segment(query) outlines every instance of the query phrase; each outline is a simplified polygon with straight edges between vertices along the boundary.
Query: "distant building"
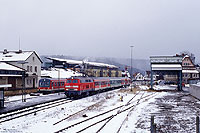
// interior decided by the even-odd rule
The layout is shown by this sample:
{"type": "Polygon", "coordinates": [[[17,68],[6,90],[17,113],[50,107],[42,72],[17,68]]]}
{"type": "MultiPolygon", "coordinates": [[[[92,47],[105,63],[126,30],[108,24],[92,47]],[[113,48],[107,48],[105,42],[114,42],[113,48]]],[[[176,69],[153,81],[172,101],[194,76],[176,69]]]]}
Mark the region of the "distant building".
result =
{"type": "Polygon", "coordinates": [[[145,80],[144,76],[140,73],[135,73],[134,76],[134,80],[145,80]]]}
{"type": "Polygon", "coordinates": [[[126,71],[122,71],[122,77],[126,77],[130,78],[130,72],[129,74],[128,70],[124,70],[126,71]]]}
{"type": "MultiPolygon", "coordinates": [[[[196,67],[194,63],[195,59],[194,55],[192,58],[192,60],[189,55],[183,54],[179,55],[177,55],[175,56],[182,57],[182,79],[184,80],[181,80],[185,83],[194,83],[193,81],[199,80],[199,72],[196,67]]],[[[172,74],[170,75],[164,75],[164,80],[167,81],[177,81],[177,77],[178,79],[177,75],[172,75],[172,74]]]]}
{"type": "Polygon", "coordinates": [[[90,77],[122,77],[122,73],[117,66],[103,63],[92,62],[86,61],[81,61],[65,59],[55,58],[48,57],[47,59],[52,60],[52,67],[59,68],[65,68],[80,72],[90,77]]]}
{"type": "Polygon", "coordinates": [[[199,72],[195,66],[195,65],[190,58],[191,57],[187,55],[183,57],[182,66],[183,71],[182,69],[183,77],[183,82],[188,83],[189,83],[189,81],[195,80],[199,79],[199,72]]]}
{"type": "MultiPolygon", "coordinates": [[[[146,71],[144,76],[144,80],[149,81],[151,80],[151,71],[146,71]]],[[[154,81],[158,80],[159,75],[155,74],[153,74],[153,79],[154,81]]]]}
{"type": "Polygon", "coordinates": [[[34,51],[21,51],[23,50],[15,51],[8,51],[5,49],[4,51],[0,52],[0,60],[1,64],[0,65],[1,72],[0,79],[0,83],[4,84],[10,83],[12,84],[12,88],[21,88],[22,86],[22,72],[24,72],[26,77],[25,78],[25,88],[37,88],[38,86],[38,80],[40,79],[41,75],[41,64],[42,62],[40,58],[36,52],[34,51]],[[8,65],[10,69],[2,69],[2,67],[8,65]]]}

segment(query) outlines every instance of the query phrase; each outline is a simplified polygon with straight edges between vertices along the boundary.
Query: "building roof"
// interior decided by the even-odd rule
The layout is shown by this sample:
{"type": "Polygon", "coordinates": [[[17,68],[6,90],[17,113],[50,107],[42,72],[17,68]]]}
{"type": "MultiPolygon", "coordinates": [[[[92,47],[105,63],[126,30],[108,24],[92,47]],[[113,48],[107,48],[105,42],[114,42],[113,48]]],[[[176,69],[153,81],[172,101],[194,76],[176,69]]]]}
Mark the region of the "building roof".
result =
{"type": "Polygon", "coordinates": [[[186,58],[190,58],[190,56],[189,55],[185,55],[183,58],[183,60],[186,58]]]}
{"type": "Polygon", "coordinates": [[[182,70],[182,66],[179,64],[152,64],[152,70],[182,70]]]}
{"type": "Polygon", "coordinates": [[[0,77],[22,77],[22,75],[9,74],[0,74],[0,77]]]}
{"type": "Polygon", "coordinates": [[[63,59],[57,58],[47,57],[47,59],[59,61],[68,63],[69,64],[82,64],[82,61],[73,60],[67,59],[63,59]]]}
{"type": "Polygon", "coordinates": [[[152,64],[166,63],[167,64],[168,63],[173,64],[177,64],[182,63],[182,57],[176,56],[150,56],[150,60],[151,64],[152,64]]]}
{"type": "Polygon", "coordinates": [[[3,62],[12,62],[21,61],[25,61],[34,53],[35,53],[39,60],[42,62],[42,61],[38,55],[35,51],[20,51],[22,50],[18,51],[9,51],[5,50],[2,52],[1,50],[0,55],[0,61],[3,62]]]}
{"type": "MultiPolygon", "coordinates": [[[[63,59],[57,58],[47,57],[47,59],[59,61],[68,63],[69,64],[79,64],[77,65],[83,64],[83,62],[84,61],[71,60],[67,59],[63,59]]],[[[115,68],[119,68],[117,66],[103,63],[91,62],[85,61],[84,63],[89,65],[93,66],[104,67],[115,68]]]]}
{"type": "Polygon", "coordinates": [[[73,76],[82,76],[82,74],[80,73],[78,73],[69,69],[67,69],[67,71],[64,69],[55,68],[51,68],[51,70],[42,70],[41,72],[41,76],[44,77],[59,78],[69,78],[73,76]]]}
{"type": "Polygon", "coordinates": [[[182,70],[182,73],[190,73],[197,74],[200,73],[196,70],[182,70]]]}
{"type": "Polygon", "coordinates": [[[12,65],[8,64],[4,62],[0,62],[0,70],[12,70],[19,71],[23,71],[23,69],[16,67],[12,65]]]}

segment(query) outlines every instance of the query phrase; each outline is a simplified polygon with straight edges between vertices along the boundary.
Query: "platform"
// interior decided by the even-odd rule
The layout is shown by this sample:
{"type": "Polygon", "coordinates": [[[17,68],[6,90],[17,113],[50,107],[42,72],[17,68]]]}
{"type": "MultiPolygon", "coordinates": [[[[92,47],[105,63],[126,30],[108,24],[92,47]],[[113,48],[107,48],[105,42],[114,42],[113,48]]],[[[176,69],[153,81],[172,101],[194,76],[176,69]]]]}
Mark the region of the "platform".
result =
{"type": "Polygon", "coordinates": [[[188,89],[190,94],[198,99],[200,99],[200,84],[191,84],[189,89],[188,89]]]}
{"type": "Polygon", "coordinates": [[[15,98],[9,97],[9,98],[14,100],[9,101],[5,101],[4,106],[5,107],[0,109],[0,114],[2,114],[10,112],[15,111],[29,107],[37,105],[42,103],[58,100],[66,97],[64,93],[63,92],[61,93],[56,93],[47,95],[35,96],[28,96],[27,94],[26,102],[22,102],[21,96],[15,96],[15,98]]]}

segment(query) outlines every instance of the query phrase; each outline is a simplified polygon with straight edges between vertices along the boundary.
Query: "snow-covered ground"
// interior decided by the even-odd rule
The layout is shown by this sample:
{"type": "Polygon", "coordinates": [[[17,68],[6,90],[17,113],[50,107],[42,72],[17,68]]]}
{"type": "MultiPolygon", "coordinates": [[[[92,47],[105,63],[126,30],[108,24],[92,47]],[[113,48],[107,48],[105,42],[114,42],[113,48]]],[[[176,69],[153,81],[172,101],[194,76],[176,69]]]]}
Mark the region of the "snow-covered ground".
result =
{"type": "MultiPolygon", "coordinates": [[[[132,105],[135,105],[131,111],[128,110],[113,117],[104,127],[100,132],[104,133],[111,132],[132,133],[130,132],[143,133],[150,132],[150,119],[151,115],[155,115],[155,122],[157,125],[157,132],[195,132],[195,116],[199,114],[199,108],[200,104],[199,101],[190,96],[189,96],[187,92],[177,92],[171,91],[161,92],[147,91],[148,86],[140,86],[140,89],[136,89],[132,91],[128,88],[124,88],[108,92],[101,93],[96,95],[76,100],[70,103],[68,103],[52,108],[47,109],[39,112],[10,121],[4,123],[0,123],[0,132],[30,132],[34,133],[55,132],[61,129],[81,121],[92,117],[96,115],[125,104],[132,98],[132,105]],[[53,124],[85,108],[87,109],[70,117],[55,125],[53,124]],[[138,100],[146,96],[150,96],[144,99],[137,103],[138,100]],[[123,97],[123,101],[119,100],[122,95],[123,97]],[[136,93],[137,95],[133,98],[136,93]],[[119,131],[120,125],[121,127],[119,131]]],[[[87,122],[78,125],[63,131],[64,132],[71,133],[76,132],[110,115],[114,115],[121,110],[126,108],[125,106],[121,108],[108,113],[102,116],[93,119],[87,122]]],[[[97,132],[102,126],[106,121],[102,122],[83,131],[87,133],[97,132]]],[[[156,89],[171,90],[176,88],[172,86],[170,87],[165,86],[156,86],[156,89]]]]}

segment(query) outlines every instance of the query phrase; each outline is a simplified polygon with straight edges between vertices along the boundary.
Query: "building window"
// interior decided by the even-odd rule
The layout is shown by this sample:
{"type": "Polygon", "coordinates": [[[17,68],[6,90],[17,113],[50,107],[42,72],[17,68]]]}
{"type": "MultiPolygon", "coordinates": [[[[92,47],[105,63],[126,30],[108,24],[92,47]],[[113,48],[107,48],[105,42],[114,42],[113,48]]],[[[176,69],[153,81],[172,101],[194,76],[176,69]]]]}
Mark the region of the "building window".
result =
{"type": "Polygon", "coordinates": [[[29,66],[27,66],[27,72],[29,72],[29,66]]]}
{"type": "Polygon", "coordinates": [[[32,72],[32,66],[30,66],[30,72],[32,72]]]}
{"type": "Polygon", "coordinates": [[[37,72],[37,66],[35,66],[35,72],[37,72]]]}
{"type": "Polygon", "coordinates": [[[29,85],[29,80],[27,78],[27,85],[29,85]]]}
{"type": "Polygon", "coordinates": [[[35,57],[33,57],[33,63],[35,61],[35,57]]]}

